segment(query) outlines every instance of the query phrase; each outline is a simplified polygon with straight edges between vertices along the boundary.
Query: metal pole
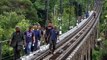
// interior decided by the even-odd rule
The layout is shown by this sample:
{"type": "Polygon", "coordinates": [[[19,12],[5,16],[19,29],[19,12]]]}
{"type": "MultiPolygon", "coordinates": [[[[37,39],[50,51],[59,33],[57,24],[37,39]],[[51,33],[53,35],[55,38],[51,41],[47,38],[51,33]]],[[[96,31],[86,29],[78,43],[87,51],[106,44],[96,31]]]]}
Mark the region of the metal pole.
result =
{"type": "Polygon", "coordinates": [[[89,0],[87,0],[86,11],[86,18],[90,17],[89,16],[89,11],[88,13],[89,7],[89,0]]]}
{"type": "Polygon", "coordinates": [[[90,6],[91,2],[92,1],[88,0],[88,9],[90,12],[90,6]]]}
{"type": "Polygon", "coordinates": [[[69,1],[69,20],[68,24],[69,22],[68,26],[68,30],[69,30],[70,22],[70,12],[71,14],[70,7],[70,0],[69,1]]]}
{"type": "Polygon", "coordinates": [[[45,0],[45,4],[46,16],[46,21],[45,25],[47,25],[49,18],[48,20],[49,16],[49,0],[45,0]]]}
{"type": "Polygon", "coordinates": [[[88,1],[90,0],[86,0],[86,10],[88,13],[88,8],[89,2],[88,1]]]}
{"type": "Polygon", "coordinates": [[[62,0],[60,0],[60,11],[61,17],[63,12],[62,0]]]}
{"type": "Polygon", "coordinates": [[[0,60],[2,60],[2,46],[0,41],[0,60]]]}
{"type": "Polygon", "coordinates": [[[95,0],[93,0],[93,9],[95,6],[95,0]]]}
{"type": "Polygon", "coordinates": [[[62,34],[62,17],[63,11],[62,0],[60,0],[60,19],[61,17],[60,26],[60,34],[62,34]]]}
{"type": "Polygon", "coordinates": [[[70,9],[69,18],[69,28],[70,30],[70,26],[71,16],[71,0],[69,0],[69,11],[70,9]]]}

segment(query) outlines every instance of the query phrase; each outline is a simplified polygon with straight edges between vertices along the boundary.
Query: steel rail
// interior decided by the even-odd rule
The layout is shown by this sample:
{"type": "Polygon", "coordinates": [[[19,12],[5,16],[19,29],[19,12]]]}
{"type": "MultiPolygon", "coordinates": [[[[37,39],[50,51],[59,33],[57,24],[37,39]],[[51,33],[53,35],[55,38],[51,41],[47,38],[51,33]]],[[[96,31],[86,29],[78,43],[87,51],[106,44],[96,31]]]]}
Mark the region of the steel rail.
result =
{"type": "Polygon", "coordinates": [[[68,48],[67,46],[67,48],[63,53],[58,56],[57,57],[56,59],[54,58],[56,60],[60,60],[63,59],[63,60],[67,57],[64,57],[69,55],[67,54],[71,53],[69,52],[74,50],[77,45],[78,47],[78,44],[83,40],[81,40],[87,33],[89,29],[89,25],[90,25],[93,19],[89,20],[91,21],[78,33],[83,33],[80,35],[77,34],[76,36],[78,36],[78,38],[75,37],[71,39],[75,39],[75,42],[70,44],[68,48]]]}
{"type": "MultiPolygon", "coordinates": [[[[87,27],[89,24],[86,25],[83,29],[79,31],[76,35],[73,36],[72,38],[68,40],[66,43],[65,43],[54,52],[56,53],[56,51],[58,52],[59,50],[64,49],[65,50],[64,53],[62,53],[63,56],[66,51],[67,48],[69,48],[69,46],[75,46],[77,41],[78,42],[79,40],[76,39],[81,38],[79,36],[81,36],[82,37],[85,33],[82,32],[86,31],[87,27]]],[[[44,60],[48,60],[52,58],[54,58],[54,59],[59,56],[57,56],[59,54],[53,55],[53,54],[48,55],[46,58],[44,58],[44,60]],[[54,56],[56,56],[55,58],[54,56]],[[52,56],[53,56],[53,57],[52,56]]],[[[91,23],[92,18],[88,23],[91,23]]],[[[60,56],[61,54],[59,55],[60,56]]],[[[60,57],[59,58],[60,58],[60,57]]]]}
{"type": "MultiPolygon", "coordinates": [[[[66,41],[73,37],[73,35],[74,35],[79,32],[80,29],[81,30],[87,24],[91,18],[88,19],[87,22],[84,25],[83,24],[82,27],[78,29],[72,34],[68,36],[61,43],[57,44],[57,48],[59,48],[61,45],[63,45],[66,41]]],[[[42,59],[48,55],[49,56],[50,54],[49,54],[49,50],[44,51],[46,52],[38,56],[36,56],[36,58],[34,56],[33,59],[38,60],[42,59]]],[[[74,40],[71,40],[74,41],[74,40]]],[[[67,44],[68,42],[65,45],[67,44]]],[[[93,15],[91,17],[93,16],[93,15]]],[[[96,8],[97,9],[97,8],[96,8]]],[[[57,49],[58,50],[58,49],[57,49]]]]}
{"type": "MultiPolygon", "coordinates": [[[[81,39],[77,40],[77,42],[75,42],[75,45],[71,45],[71,47],[68,48],[68,50],[65,51],[66,52],[60,55],[60,57],[57,58],[56,60],[61,60],[62,58],[65,59],[65,57],[64,56],[69,56],[67,55],[67,52],[69,53],[69,51],[71,51],[71,49],[73,49],[73,47],[77,45],[78,46],[78,44],[76,44],[76,43],[79,43],[79,42],[81,39]],[[68,50],[70,50],[68,51],[68,50]],[[66,53],[66,54],[65,54],[66,53]]],[[[50,57],[53,56],[52,54],[51,55],[48,55],[48,57],[45,58],[44,60],[49,60],[50,57]]],[[[93,22],[91,25],[92,26],[94,24],[95,21],[94,21],[95,19],[94,20],[92,19],[93,22]]],[[[69,41],[67,41],[67,43],[63,45],[69,44],[70,40],[69,41]]],[[[88,33],[89,29],[87,29],[87,33],[88,33]]],[[[83,38],[83,36],[81,36],[80,38],[83,38]]],[[[74,40],[71,40],[71,41],[74,41],[74,40]]],[[[100,9],[97,8],[98,10],[100,9]]],[[[91,27],[90,28],[91,29],[91,27]]],[[[85,37],[85,36],[84,36],[85,37]]],[[[59,50],[60,50],[60,49],[59,50]]],[[[55,59],[55,58],[54,59],[55,59]]]]}
{"type": "MultiPolygon", "coordinates": [[[[74,51],[71,53],[70,54],[67,58],[66,60],[71,60],[74,55],[77,51],[83,44],[87,39],[92,32],[92,31],[98,22],[98,20],[96,20],[94,25],[93,25],[91,29],[88,33],[84,38],[83,40],[78,46],[75,50],[75,53],[74,51]],[[73,54],[73,52],[74,52],[74,53],[73,54]]],[[[98,19],[101,13],[102,9],[101,10],[99,14],[97,19],[98,19]]]]}
{"type": "MultiPolygon", "coordinates": [[[[84,27],[86,26],[86,25],[90,20],[93,15],[93,13],[86,22],[80,27],[71,34],[68,36],[63,40],[59,43],[57,44],[57,48],[59,48],[61,46],[71,38],[77,33],[84,27]]],[[[45,51],[40,55],[38,56],[39,55],[34,55],[32,58],[32,60],[35,59],[35,60],[39,60],[47,56],[48,54],[49,56],[49,49],[45,51]]]]}
{"type": "MultiPolygon", "coordinates": [[[[69,48],[67,48],[67,50],[65,51],[66,52],[60,55],[56,60],[65,60],[70,53],[75,50],[73,47],[76,47],[81,43],[79,43],[79,40],[81,42],[83,39],[82,40],[81,39],[78,39],[78,41],[74,44],[75,44],[70,46],[69,48]],[[79,44],[76,44],[76,43],[79,43],[79,44]],[[80,40],[81,40],[81,41],[80,40]],[[73,50],[72,50],[73,49],[73,50]]],[[[94,19],[89,28],[86,35],[84,35],[84,37],[82,36],[80,38],[84,38],[88,34],[88,31],[90,31],[94,25],[94,23],[96,23],[98,18],[99,18],[101,11],[100,7],[98,7],[98,15],[97,15],[97,19],[94,19]]]]}

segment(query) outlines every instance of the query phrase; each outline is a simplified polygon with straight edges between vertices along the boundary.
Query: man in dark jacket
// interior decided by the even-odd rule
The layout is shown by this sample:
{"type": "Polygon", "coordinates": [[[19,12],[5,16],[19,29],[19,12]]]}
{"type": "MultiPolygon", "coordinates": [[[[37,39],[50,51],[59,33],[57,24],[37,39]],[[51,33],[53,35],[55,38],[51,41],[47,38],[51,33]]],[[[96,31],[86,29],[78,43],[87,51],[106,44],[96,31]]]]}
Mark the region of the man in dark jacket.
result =
{"type": "Polygon", "coordinates": [[[56,28],[56,26],[54,27],[53,28],[50,32],[50,43],[49,41],[50,45],[49,48],[51,51],[53,53],[56,47],[57,38],[59,34],[59,32],[56,28]]]}
{"type": "Polygon", "coordinates": [[[46,28],[45,39],[45,40],[48,45],[50,37],[50,32],[53,28],[52,22],[49,22],[47,27],[46,28]]]}
{"type": "Polygon", "coordinates": [[[12,60],[16,60],[20,58],[20,53],[22,48],[23,50],[24,40],[24,34],[21,32],[19,27],[18,26],[15,28],[16,30],[17,31],[12,34],[12,38],[10,42],[10,46],[13,47],[14,53],[14,59],[12,60]]]}

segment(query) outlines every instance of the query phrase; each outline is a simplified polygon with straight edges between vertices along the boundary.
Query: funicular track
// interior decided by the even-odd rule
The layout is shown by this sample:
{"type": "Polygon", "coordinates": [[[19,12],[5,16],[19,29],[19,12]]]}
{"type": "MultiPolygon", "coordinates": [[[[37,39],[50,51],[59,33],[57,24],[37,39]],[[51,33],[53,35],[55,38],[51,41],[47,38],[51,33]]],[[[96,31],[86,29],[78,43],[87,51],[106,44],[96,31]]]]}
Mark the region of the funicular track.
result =
{"type": "MultiPolygon", "coordinates": [[[[65,53],[62,54],[60,56],[57,57],[57,59],[53,59],[53,60],[66,60],[68,58],[68,56],[70,56],[74,50],[75,51],[76,47],[80,45],[80,43],[83,41],[84,38],[86,37],[87,34],[89,34],[89,31],[92,31],[92,28],[95,27],[96,24],[97,24],[98,21],[97,19],[100,15],[101,14],[101,6],[99,6],[96,8],[97,15],[95,19],[94,18],[91,19],[91,22],[89,22],[89,25],[87,24],[88,26],[87,27],[89,27],[86,29],[87,31],[84,31],[84,33],[83,33],[84,35],[83,36],[81,34],[80,39],[78,38],[77,41],[75,41],[74,46],[73,45],[72,43],[71,46],[70,46],[66,49],[65,53]],[[87,33],[85,34],[85,33],[87,33]],[[74,48],[73,48],[74,47],[74,48]]],[[[50,59],[49,59],[50,60],[50,59]]]]}
{"type": "MultiPolygon", "coordinates": [[[[77,36],[77,33],[81,34],[83,33],[79,33],[80,31],[81,30],[86,26],[91,19],[91,17],[94,17],[92,16],[85,22],[87,23],[85,23],[71,34],[65,38],[64,37],[64,41],[63,39],[60,43],[58,43],[56,48],[57,48],[55,51],[57,50],[58,52],[60,48],[61,49],[63,46],[64,45],[68,44],[67,41],[70,41],[72,37],[76,36],[74,37],[77,38],[80,36],[77,36]]],[[[32,58],[32,60],[41,60],[45,57],[49,55],[50,55],[49,50],[50,49],[47,50],[43,52],[41,53],[43,54],[37,55],[35,54],[32,58]]],[[[72,40],[73,43],[75,40],[72,40]]],[[[92,15],[93,15],[93,14],[92,13],[92,15]]],[[[83,29],[83,31],[84,31],[84,30],[83,29]]]]}
{"type": "MultiPolygon", "coordinates": [[[[54,60],[55,60],[55,58],[56,58],[63,53],[62,52],[60,53],[59,51],[61,50],[63,50],[63,51],[66,50],[68,47],[73,45],[74,46],[74,42],[76,42],[77,40],[83,34],[84,31],[86,31],[88,25],[87,24],[90,24],[92,19],[91,18],[93,17],[93,13],[92,16],[86,21],[87,22],[80,27],[80,28],[77,29],[76,31],[73,32],[73,34],[71,34],[64,39],[64,40],[62,40],[62,42],[59,43],[57,46],[57,49],[55,50],[55,54],[53,55],[49,53],[49,50],[46,50],[44,53],[36,57],[33,57],[32,60],[42,60],[42,59],[45,59],[45,57],[48,57],[49,58],[49,60],[52,60],[54,58],[54,60]],[[85,28],[83,29],[83,28],[85,28]],[[50,56],[48,57],[48,56],[50,56]],[[90,22],[90,23],[89,22],[90,22]],[[50,58],[49,57],[50,57],[50,58]]],[[[79,39],[77,43],[79,42],[79,39]]],[[[48,60],[47,58],[46,60],[48,60]]],[[[73,47],[74,48],[74,47],[73,47]]]]}
{"type": "Polygon", "coordinates": [[[95,10],[98,12],[97,18],[96,16],[95,21],[93,25],[87,34],[84,38],[82,42],[81,40],[81,43],[78,45],[79,46],[74,49],[76,50],[70,53],[69,54],[66,58],[66,60],[71,60],[74,56],[74,55],[77,51],[83,44],[87,39],[88,38],[90,37],[88,37],[92,32],[92,31],[95,27],[99,20],[98,20],[100,16],[102,10],[102,6],[99,6],[99,8],[95,10]]]}
{"type": "MultiPolygon", "coordinates": [[[[75,49],[80,43],[87,34],[89,31],[90,29],[91,31],[91,29],[96,21],[97,20],[93,17],[93,13],[86,22],[80,27],[71,34],[68,36],[58,44],[57,45],[57,49],[55,50],[55,54],[51,54],[50,55],[49,50],[44,51],[44,53],[37,56],[35,54],[34,57],[33,56],[32,60],[64,60],[71,54],[69,53],[73,53],[71,52],[75,50],[75,49]],[[61,50],[63,51],[60,51],[61,50]]],[[[99,15],[101,10],[101,6],[97,6],[96,8],[95,6],[95,9],[97,13],[96,19],[99,15]]]]}

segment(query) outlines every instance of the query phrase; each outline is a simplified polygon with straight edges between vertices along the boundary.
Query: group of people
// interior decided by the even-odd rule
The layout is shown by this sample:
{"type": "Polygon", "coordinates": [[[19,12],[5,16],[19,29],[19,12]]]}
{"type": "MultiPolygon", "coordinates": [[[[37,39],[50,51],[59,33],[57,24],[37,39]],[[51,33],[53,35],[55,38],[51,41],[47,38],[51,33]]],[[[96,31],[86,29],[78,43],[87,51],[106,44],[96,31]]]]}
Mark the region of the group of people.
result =
{"type": "Polygon", "coordinates": [[[57,26],[53,26],[52,22],[49,22],[47,27],[46,27],[42,29],[40,25],[38,24],[32,25],[34,26],[29,26],[28,30],[24,32],[23,33],[18,25],[15,29],[17,31],[13,32],[12,37],[10,42],[10,46],[13,47],[14,53],[14,60],[15,60],[19,59],[21,55],[21,51],[24,50],[25,54],[27,54],[27,55],[34,51],[38,50],[40,47],[40,41],[42,40],[43,41],[44,40],[46,44],[49,44],[49,48],[52,53],[53,53],[56,47],[56,43],[58,38],[59,33],[56,27],[57,26]]]}

